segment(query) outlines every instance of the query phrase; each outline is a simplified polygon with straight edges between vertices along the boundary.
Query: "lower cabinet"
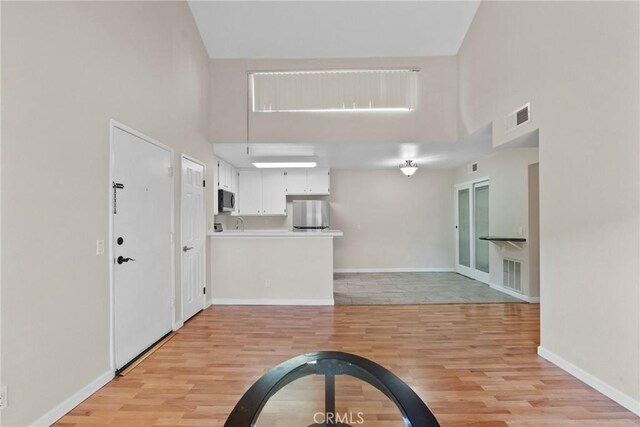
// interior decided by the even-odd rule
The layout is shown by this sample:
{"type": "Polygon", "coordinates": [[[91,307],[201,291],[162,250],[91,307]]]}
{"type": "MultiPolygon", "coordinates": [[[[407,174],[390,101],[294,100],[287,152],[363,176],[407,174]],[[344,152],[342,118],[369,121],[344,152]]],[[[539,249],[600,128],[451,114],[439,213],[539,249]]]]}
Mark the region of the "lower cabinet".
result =
{"type": "Polygon", "coordinates": [[[267,170],[263,171],[255,170],[241,170],[239,174],[238,215],[286,215],[286,187],[284,171],[280,170],[267,170]]]}

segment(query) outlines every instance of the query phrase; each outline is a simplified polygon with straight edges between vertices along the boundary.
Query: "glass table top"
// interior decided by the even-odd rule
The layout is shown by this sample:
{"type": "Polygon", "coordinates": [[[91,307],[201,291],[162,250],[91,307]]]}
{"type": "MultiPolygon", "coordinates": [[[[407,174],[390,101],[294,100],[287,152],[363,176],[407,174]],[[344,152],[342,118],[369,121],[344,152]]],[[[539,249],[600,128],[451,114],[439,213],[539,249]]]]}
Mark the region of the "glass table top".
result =
{"type": "Polygon", "coordinates": [[[260,427],[341,426],[388,426],[425,427],[440,426],[428,408],[412,389],[390,371],[372,361],[353,354],[338,352],[314,352],[295,357],[271,369],[249,388],[228,417],[225,427],[243,427],[256,426],[260,427]]]}

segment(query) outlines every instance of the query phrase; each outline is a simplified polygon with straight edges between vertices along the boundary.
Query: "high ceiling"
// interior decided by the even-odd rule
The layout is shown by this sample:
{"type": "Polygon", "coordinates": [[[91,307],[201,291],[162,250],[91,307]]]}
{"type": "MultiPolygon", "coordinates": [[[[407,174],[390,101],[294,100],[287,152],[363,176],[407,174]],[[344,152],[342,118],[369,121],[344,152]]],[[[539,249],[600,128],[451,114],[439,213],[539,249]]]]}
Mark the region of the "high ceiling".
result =
{"type": "Polygon", "coordinates": [[[457,54],[478,7],[480,0],[468,1],[188,1],[210,58],[333,58],[437,56],[457,54]]]}

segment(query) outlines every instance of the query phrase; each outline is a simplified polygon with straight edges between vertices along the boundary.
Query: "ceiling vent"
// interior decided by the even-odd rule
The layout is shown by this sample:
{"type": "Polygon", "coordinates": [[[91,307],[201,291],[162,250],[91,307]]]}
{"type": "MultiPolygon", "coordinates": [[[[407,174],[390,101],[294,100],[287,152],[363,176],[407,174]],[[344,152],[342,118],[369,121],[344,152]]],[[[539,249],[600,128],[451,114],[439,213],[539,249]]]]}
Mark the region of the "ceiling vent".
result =
{"type": "Polygon", "coordinates": [[[524,125],[530,121],[530,103],[528,103],[509,114],[505,118],[505,132],[509,132],[514,130],[520,126],[524,125]]]}
{"type": "Polygon", "coordinates": [[[472,163],[467,166],[468,168],[468,172],[469,174],[477,172],[478,168],[478,163],[476,162],[474,163],[472,163]]]}

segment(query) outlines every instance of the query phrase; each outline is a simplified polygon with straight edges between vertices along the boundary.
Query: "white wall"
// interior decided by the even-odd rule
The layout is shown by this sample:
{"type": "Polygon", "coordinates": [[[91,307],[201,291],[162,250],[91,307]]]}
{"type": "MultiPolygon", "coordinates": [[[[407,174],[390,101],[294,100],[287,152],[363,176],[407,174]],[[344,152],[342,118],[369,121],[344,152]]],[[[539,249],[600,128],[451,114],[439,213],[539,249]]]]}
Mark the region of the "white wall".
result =
{"type": "Polygon", "coordinates": [[[240,238],[216,236],[208,239],[211,250],[209,258],[213,275],[213,279],[211,296],[214,304],[237,303],[257,304],[257,303],[329,305],[333,304],[333,237],[274,237],[240,238]]]}
{"type": "Polygon", "coordinates": [[[421,68],[418,81],[419,88],[418,107],[412,112],[380,113],[277,113],[250,113],[250,141],[255,142],[329,143],[352,142],[444,142],[457,140],[457,65],[455,57],[423,57],[415,58],[338,59],[304,60],[211,60],[211,138],[214,143],[246,142],[247,71],[270,70],[331,69],[358,68],[421,68]]]}
{"type": "Polygon", "coordinates": [[[503,258],[521,261],[522,293],[527,296],[538,297],[538,283],[530,283],[530,251],[533,237],[529,231],[529,206],[528,197],[529,191],[528,166],[538,162],[538,148],[510,148],[500,150],[478,160],[478,168],[476,172],[469,173],[466,165],[455,169],[455,183],[459,184],[482,178],[489,178],[490,183],[489,194],[489,234],[497,236],[519,236],[527,238],[527,243],[523,245],[523,249],[517,249],[505,243],[489,243],[490,267],[490,281],[492,285],[503,286],[503,258]]]}
{"type": "Polygon", "coordinates": [[[639,24],[640,4],[636,2],[482,2],[458,56],[460,88],[460,120],[462,133],[470,132],[492,121],[495,145],[538,127],[540,131],[540,191],[541,345],[546,355],[640,414],[640,235],[639,89],[639,24]],[[504,134],[502,117],[527,101],[531,101],[532,123],[512,135],[504,134]]]}
{"type": "Polygon", "coordinates": [[[398,170],[331,170],[331,227],[343,230],[345,236],[335,239],[334,264],[335,269],[431,268],[454,268],[453,234],[454,228],[453,201],[453,172],[449,170],[429,170],[424,168],[419,170],[411,177],[407,177],[398,170]]]}
{"type": "MultiPolygon", "coordinates": [[[[213,166],[212,146],[208,141],[208,58],[186,3],[178,2],[3,2],[2,25],[2,247],[11,249],[2,251],[2,353],[3,383],[9,387],[9,406],[2,411],[2,424],[12,427],[30,424],[110,369],[108,254],[96,256],[96,239],[108,240],[109,119],[115,119],[175,148],[175,162],[183,151],[213,166]]],[[[179,218],[180,174],[176,174],[176,222],[179,218]]],[[[176,284],[180,284],[179,262],[176,267],[176,284]]]]}

